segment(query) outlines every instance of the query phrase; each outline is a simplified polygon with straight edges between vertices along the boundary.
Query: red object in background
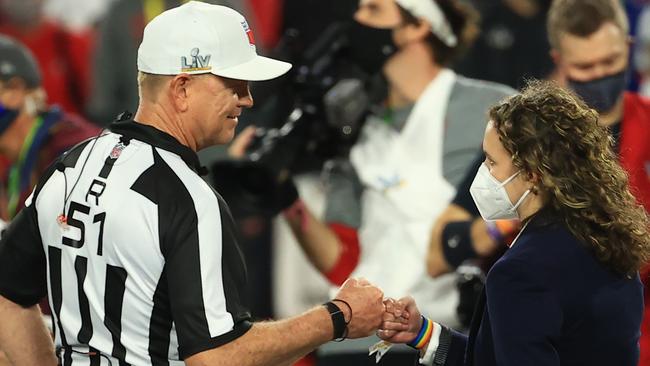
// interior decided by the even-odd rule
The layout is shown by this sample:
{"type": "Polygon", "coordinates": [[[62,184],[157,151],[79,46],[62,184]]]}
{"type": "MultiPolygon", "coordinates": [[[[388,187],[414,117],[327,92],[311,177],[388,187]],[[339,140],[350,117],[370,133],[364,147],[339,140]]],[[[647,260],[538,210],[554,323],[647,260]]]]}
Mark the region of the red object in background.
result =
{"type": "Polygon", "coordinates": [[[347,280],[357,266],[359,262],[361,252],[357,229],[338,223],[330,223],[329,226],[341,242],[342,247],[337,262],[334,266],[328,273],[323,273],[332,284],[340,286],[347,280]]]}
{"type": "MultiPolygon", "coordinates": [[[[620,154],[621,164],[628,173],[631,191],[642,205],[650,212],[650,142],[650,100],[633,93],[625,93],[623,119],[621,127],[620,154]]],[[[640,350],[640,358],[639,365],[650,365],[650,263],[639,273],[644,284],[644,316],[641,327],[640,350]]]]}
{"type": "Polygon", "coordinates": [[[621,164],[629,174],[630,184],[632,192],[637,198],[640,203],[650,212],[650,142],[650,100],[634,93],[625,93],[624,98],[624,104],[623,121],[621,127],[620,154],[621,164]]]}
{"type": "Polygon", "coordinates": [[[0,21],[0,32],[19,41],[32,51],[40,67],[42,76],[42,85],[48,96],[48,105],[57,104],[68,112],[81,113],[90,92],[90,79],[92,63],[92,53],[94,45],[94,32],[90,30],[72,33],[55,23],[44,19],[39,25],[29,28],[19,28],[5,21],[0,21]]]}
{"type": "Polygon", "coordinates": [[[292,365],[295,366],[315,366],[316,364],[316,358],[313,353],[304,357],[292,365]]]}
{"type": "Polygon", "coordinates": [[[255,18],[255,31],[260,42],[263,48],[269,50],[275,47],[280,38],[280,34],[283,18],[282,20],[284,0],[249,0],[249,4],[255,18]]]}

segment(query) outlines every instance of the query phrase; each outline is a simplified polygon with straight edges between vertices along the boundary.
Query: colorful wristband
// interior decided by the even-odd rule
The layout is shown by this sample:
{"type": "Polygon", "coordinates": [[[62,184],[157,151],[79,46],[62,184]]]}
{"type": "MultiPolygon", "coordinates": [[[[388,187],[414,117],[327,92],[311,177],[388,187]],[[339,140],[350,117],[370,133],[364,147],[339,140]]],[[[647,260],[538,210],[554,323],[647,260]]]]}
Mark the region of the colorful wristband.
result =
{"type": "Polygon", "coordinates": [[[432,336],[434,328],[434,323],[430,320],[423,316],[422,317],[422,325],[418,334],[416,338],[407,344],[409,346],[416,349],[421,349],[425,347],[429,342],[432,336]]]}

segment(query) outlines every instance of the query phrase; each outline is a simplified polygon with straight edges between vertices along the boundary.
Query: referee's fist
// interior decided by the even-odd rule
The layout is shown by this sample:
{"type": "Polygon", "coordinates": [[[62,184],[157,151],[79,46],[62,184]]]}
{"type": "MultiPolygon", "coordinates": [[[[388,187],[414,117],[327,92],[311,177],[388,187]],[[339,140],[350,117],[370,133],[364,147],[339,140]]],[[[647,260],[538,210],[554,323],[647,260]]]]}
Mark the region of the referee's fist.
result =
{"type": "Polygon", "coordinates": [[[336,298],[344,301],[349,304],[350,309],[346,306],[340,306],[341,310],[344,311],[346,321],[349,321],[347,338],[359,338],[371,335],[378,329],[381,324],[385,308],[383,302],[383,291],[364,279],[357,279],[351,278],[344,283],[337,294],[336,298]]]}

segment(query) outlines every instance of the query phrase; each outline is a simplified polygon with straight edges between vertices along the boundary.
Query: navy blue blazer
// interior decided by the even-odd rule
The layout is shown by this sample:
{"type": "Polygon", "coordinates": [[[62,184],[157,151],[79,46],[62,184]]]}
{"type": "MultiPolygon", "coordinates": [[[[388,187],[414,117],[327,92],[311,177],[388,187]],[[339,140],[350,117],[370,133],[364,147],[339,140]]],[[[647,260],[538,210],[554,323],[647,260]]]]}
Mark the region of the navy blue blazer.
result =
{"type": "Polygon", "coordinates": [[[643,311],[642,285],[638,276],[631,279],[615,274],[600,263],[563,225],[554,223],[547,216],[537,215],[529,223],[516,242],[490,270],[482,300],[478,304],[468,337],[452,331],[452,338],[445,365],[503,366],[602,365],[637,366],[639,355],[638,344],[643,311]]]}

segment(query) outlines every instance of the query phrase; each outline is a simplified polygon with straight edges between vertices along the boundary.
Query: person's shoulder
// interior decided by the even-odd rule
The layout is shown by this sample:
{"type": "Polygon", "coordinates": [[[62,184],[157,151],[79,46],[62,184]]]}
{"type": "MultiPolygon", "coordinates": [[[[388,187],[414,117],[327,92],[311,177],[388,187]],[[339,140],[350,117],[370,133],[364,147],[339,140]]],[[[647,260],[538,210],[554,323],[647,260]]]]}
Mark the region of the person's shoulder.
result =
{"type": "Polygon", "coordinates": [[[91,122],[82,116],[75,113],[69,112],[63,112],[61,120],[65,122],[68,129],[82,131],[90,134],[94,134],[98,133],[102,128],[91,122]]]}
{"type": "Polygon", "coordinates": [[[573,250],[576,244],[572,236],[559,226],[555,225],[549,225],[543,229],[529,228],[525,229],[510,249],[493,265],[488,273],[487,286],[488,296],[498,293],[507,292],[514,288],[533,288],[557,289],[562,287],[561,276],[570,274],[574,266],[569,258],[574,257],[573,250]]]}
{"type": "Polygon", "coordinates": [[[621,123],[622,128],[626,131],[631,131],[632,134],[638,134],[641,136],[647,136],[650,131],[650,98],[631,92],[626,92],[624,95],[624,104],[623,117],[621,123]]]}
{"type": "Polygon", "coordinates": [[[593,262],[593,258],[583,244],[562,224],[558,222],[554,222],[541,225],[532,222],[524,230],[511,249],[506,252],[503,259],[507,261],[515,261],[523,264],[523,267],[543,277],[549,276],[555,273],[566,273],[576,270],[576,263],[593,262]]]}
{"type": "Polygon", "coordinates": [[[636,105],[639,105],[646,108],[650,108],[650,98],[648,97],[635,92],[634,92],[629,91],[625,92],[624,97],[627,101],[632,103],[636,105]]]}
{"type": "Polygon", "coordinates": [[[650,98],[633,92],[627,92],[624,94],[625,106],[626,112],[633,108],[645,114],[650,115],[650,98]]]}
{"type": "Polygon", "coordinates": [[[550,255],[555,255],[557,251],[572,251],[580,246],[578,239],[569,231],[563,223],[559,221],[554,221],[541,223],[537,222],[530,222],[525,229],[517,243],[512,249],[518,248],[518,250],[513,250],[513,254],[524,254],[528,252],[546,252],[550,255]]]}
{"type": "Polygon", "coordinates": [[[71,148],[81,142],[89,138],[97,136],[101,132],[101,128],[89,122],[82,117],[72,113],[62,113],[60,119],[50,130],[51,137],[49,141],[50,147],[55,154],[59,154],[71,148]]]}
{"type": "Polygon", "coordinates": [[[205,189],[198,190],[196,187],[202,187],[207,184],[195,171],[191,169],[183,159],[178,154],[149,144],[145,142],[138,142],[145,146],[149,146],[150,149],[145,150],[147,154],[151,154],[153,160],[151,165],[143,175],[148,180],[152,186],[156,186],[159,191],[162,188],[171,194],[170,198],[175,201],[181,192],[198,195],[205,194],[205,189]],[[175,196],[173,192],[177,193],[175,196]]]}
{"type": "Polygon", "coordinates": [[[518,92],[509,86],[491,81],[470,78],[457,74],[455,89],[458,93],[463,93],[472,94],[489,98],[492,98],[498,101],[506,97],[516,94],[518,92]]]}

